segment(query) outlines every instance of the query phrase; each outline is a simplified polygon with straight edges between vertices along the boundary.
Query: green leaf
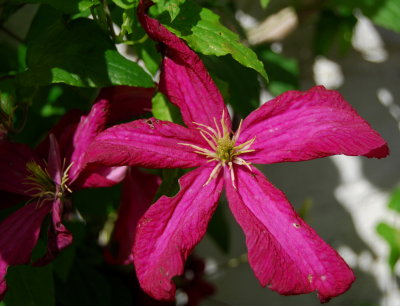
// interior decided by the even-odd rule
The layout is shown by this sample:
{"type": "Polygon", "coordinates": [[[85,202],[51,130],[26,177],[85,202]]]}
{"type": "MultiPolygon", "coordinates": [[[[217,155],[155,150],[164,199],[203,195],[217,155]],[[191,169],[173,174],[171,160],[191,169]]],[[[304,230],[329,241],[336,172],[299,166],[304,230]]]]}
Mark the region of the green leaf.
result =
{"type": "Polygon", "coordinates": [[[162,169],[162,182],[153,201],[153,204],[157,200],[163,195],[165,195],[171,197],[175,195],[179,190],[179,185],[178,180],[183,174],[187,172],[187,170],[181,169],[162,169]]]}
{"type": "Polygon", "coordinates": [[[7,115],[12,116],[13,112],[15,108],[15,80],[13,79],[2,79],[4,80],[0,80],[0,107],[2,112],[7,115]]]}
{"type": "Polygon", "coordinates": [[[219,16],[206,8],[202,8],[192,1],[186,1],[181,7],[180,13],[171,23],[165,15],[160,15],[160,20],[168,29],[179,37],[185,40],[192,49],[205,55],[212,55],[221,56],[229,54],[237,61],[241,64],[257,71],[267,80],[268,78],[262,62],[258,60],[257,56],[252,50],[241,43],[238,35],[234,33],[220,23],[219,16]]]}
{"type": "Polygon", "coordinates": [[[112,0],[115,4],[125,10],[134,8],[135,6],[136,8],[140,0],[112,0]]]}
{"type": "Polygon", "coordinates": [[[380,8],[375,12],[367,12],[367,16],[369,16],[372,20],[376,24],[394,31],[400,32],[400,1],[396,0],[387,0],[385,1],[381,0],[382,4],[380,8]]]}
{"type": "Polygon", "coordinates": [[[158,71],[159,67],[160,64],[162,59],[160,54],[156,49],[156,43],[150,39],[146,39],[141,43],[134,44],[133,47],[137,52],[140,56],[149,72],[154,76],[155,76],[158,71]]]}
{"type": "Polygon", "coordinates": [[[258,74],[253,70],[245,67],[236,62],[229,56],[218,57],[214,56],[203,56],[202,59],[213,77],[215,76],[227,84],[229,94],[226,102],[231,104],[235,111],[239,113],[243,117],[245,117],[259,106],[259,98],[260,88],[258,80],[258,74]]]}
{"type": "Polygon", "coordinates": [[[154,86],[151,77],[137,64],[128,60],[118,53],[112,41],[104,34],[95,21],[87,19],[76,19],[66,25],[60,20],[50,25],[41,32],[36,34],[28,43],[27,58],[28,70],[18,75],[20,81],[27,86],[47,85],[53,83],[62,83],[82,87],[103,87],[115,85],[124,85],[146,87],[154,86]]]}
{"type": "Polygon", "coordinates": [[[396,188],[392,193],[388,205],[389,208],[394,210],[400,213],[400,188],[396,188]]]}
{"type": "MultiPolygon", "coordinates": [[[[22,131],[13,135],[13,141],[22,142],[35,146],[43,138],[59,119],[61,115],[72,109],[77,109],[88,110],[93,100],[97,93],[95,89],[91,88],[79,88],[61,84],[54,84],[54,85],[38,87],[32,94],[32,97],[23,97],[30,93],[18,93],[16,99],[18,101],[26,99],[29,100],[29,112],[27,112],[27,107],[22,106],[17,109],[17,118],[16,127],[24,125],[25,127],[22,131]]],[[[19,91],[24,90],[24,88],[17,87],[19,91]]]]}
{"type": "Polygon", "coordinates": [[[152,102],[152,110],[154,117],[161,120],[173,122],[178,123],[183,123],[180,113],[179,108],[174,105],[167,100],[167,98],[161,93],[159,92],[153,97],[152,102]]]}
{"type": "Polygon", "coordinates": [[[154,2],[157,4],[157,8],[159,13],[161,13],[165,11],[167,11],[170,17],[171,21],[172,21],[176,18],[180,11],[180,5],[184,3],[186,1],[184,0],[156,0],[152,2],[154,2]]]}
{"type": "Polygon", "coordinates": [[[383,237],[386,240],[390,247],[389,261],[389,265],[393,272],[395,266],[397,262],[400,257],[400,230],[392,227],[389,225],[385,223],[379,223],[376,229],[379,235],[383,237]]]}
{"type": "Polygon", "coordinates": [[[357,9],[361,9],[362,13],[366,16],[370,18],[374,23],[378,25],[394,31],[400,32],[400,1],[396,0],[355,0],[351,1],[345,0],[332,0],[327,3],[327,7],[334,9],[346,14],[353,12],[357,9]]]}
{"type": "Polygon", "coordinates": [[[18,306],[22,305],[27,306],[50,306],[55,305],[54,288],[52,270],[52,264],[43,267],[19,266],[13,266],[8,269],[6,280],[7,280],[8,289],[4,301],[7,306],[18,306]]]}
{"type": "MultiPolygon", "coordinates": [[[[61,303],[61,305],[70,306],[85,306],[89,305],[104,306],[112,305],[111,300],[111,290],[106,277],[92,264],[83,260],[76,258],[68,279],[66,283],[60,284],[57,288],[57,296],[61,303]]],[[[101,250],[95,250],[98,252],[101,250]]]]}
{"type": "Polygon", "coordinates": [[[122,18],[121,31],[120,35],[132,34],[133,32],[132,26],[134,21],[133,15],[134,16],[136,15],[135,10],[132,8],[124,11],[123,10],[122,18]]]}
{"type": "Polygon", "coordinates": [[[263,9],[264,8],[265,9],[268,5],[270,2],[270,0],[260,0],[260,3],[263,9]]]}
{"type": "Polygon", "coordinates": [[[158,71],[161,61],[161,57],[160,53],[156,50],[156,42],[150,39],[140,24],[137,18],[136,11],[133,9],[127,10],[122,13],[122,17],[121,32],[119,36],[120,41],[131,45],[135,52],[143,61],[148,71],[154,76],[155,76],[158,71]]]}
{"type": "Polygon", "coordinates": [[[83,11],[91,7],[100,3],[99,0],[12,0],[11,3],[22,4],[28,3],[35,4],[46,4],[51,6],[56,9],[65,13],[71,14],[83,11]]]}
{"type": "Polygon", "coordinates": [[[288,90],[294,90],[299,88],[299,70],[297,60],[292,58],[288,58],[280,54],[276,53],[271,50],[264,47],[260,47],[255,50],[259,56],[264,63],[268,63],[269,69],[269,73],[271,80],[267,85],[267,89],[271,92],[272,95],[276,96],[288,90]]]}
{"type": "Polygon", "coordinates": [[[334,45],[336,44],[339,52],[343,54],[350,49],[353,29],[357,21],[353,14],[343,15],[345,14],[338,14],[332,10],[324,10],[319,14],[319,18],[317,22],[314,40],[314,53],[318,55],[328,55],[334,45]]]}
{"type": "Polygon", "coordinates": [[[95,224],[95,228],[96,227],[102,228],[103,224],[107,218],[108,212],[113,209],[114,206],[118,206],[120,202],[121,190],[121,185],[116,185],[116,186],[105,188],[91,189],[87,189],[79,190],[79,192],[74,192],[73,195],[74,205],[75,205],[86,222],[90,223],[95,224]]]}
{"type": "Polygon", "coordinates": [[[0,76],[6,75],[10,74],[10,72],[18,70],[18,54],[16,49],[9,46],[3,42],[1,42],[0,45],[0,58],[2,59],[0,62],[0,76]]]}
{"type": "Polygon", "coordinates": [[[30,26],[27,34],[25,39],[26,45],[30,45],[35,42],[38,38],[42,36],[43,34],[51,25],[60,23],[63,17],[63,13],[48,5],[41,5],[38,9],[30,26]]]}
{"type": "Polygon", "coordinates": [[[210,74],[214,82],[221,93],[224,100],[224,101],[229,102],[230,100],[230,93],[229,84],[225,81],[219,78],[212,72],[210,72],[210,74]]]}
{"type": "Polygon", "coordinates": [[[230,244],[230,230],[229,225],[226,218],[223,205],[227,205],[221,200],[208,226],[207,233],[222,251],[226,254],[229,252],[230,244]]]}
{"type": "Polygon", "coordinates": [[[87,10],[94,6],[101,4],[99,0],[81,0],[80,2],[79,0],[78,7],[79,11],[82,12],[87,10]]]}
{"type": "Polygon", "coordinates": [[[25,70],[25,58],[26,48],[24,44],[20,44],[17,46],[11,46],[8,44],[3,43],[5,42],[0,42],[0,58],[2,59],[0,62],[0,76],[3,79],[12,78],[17,73],[25,70]]]}

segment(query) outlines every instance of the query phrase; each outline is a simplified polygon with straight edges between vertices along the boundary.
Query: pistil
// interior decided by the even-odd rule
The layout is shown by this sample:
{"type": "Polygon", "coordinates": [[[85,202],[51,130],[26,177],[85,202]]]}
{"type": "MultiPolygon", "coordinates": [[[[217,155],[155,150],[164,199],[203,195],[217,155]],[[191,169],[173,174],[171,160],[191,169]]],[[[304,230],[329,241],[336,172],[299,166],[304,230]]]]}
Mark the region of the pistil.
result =
{"type": "Polygon", "coordinates": [[[241,165],[245,165],[251,170],[251,163],[246,161],[238,156],[244,153],[254,152],[254,150],[250,148],[256,138],[250,140],[237,146],[236,143],[240,135],[242,123],[242,119],[237,131],[233,136],[229,128],[224,119],[224,113],[220,121],[222,129],[220,129],[216,119],[214,119],[215,128],[200,123],[192,122],[198,126],[200,134],[210,147],[208,148],[203,148],[196,145],[185,143],[178,143],[181,145],[185,145],[195,149],[195,153],[202,155],[209,159],[208,162],[216,161],[218,162],[212,171],[207,181],[204,185],[206,185],[219,174],[220,170],[227,165],[229,168],[233,186],[236,190],[234,171],[233,170],[233,164],[241,165]]]}

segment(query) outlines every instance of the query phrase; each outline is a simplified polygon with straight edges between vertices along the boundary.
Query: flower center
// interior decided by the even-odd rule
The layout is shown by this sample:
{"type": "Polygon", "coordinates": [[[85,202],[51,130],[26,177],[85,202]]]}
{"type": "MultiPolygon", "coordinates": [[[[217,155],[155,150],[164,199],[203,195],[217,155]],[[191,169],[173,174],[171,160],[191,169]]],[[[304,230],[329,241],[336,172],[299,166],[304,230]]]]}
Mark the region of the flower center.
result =
{"type": "Polygon", "coordinates": [[[215,117],[214,120],[215,128],[200,123],[192,122],[200,127],[196,128],[199,130],[201,135],[207,142],[210,148],[204,148],[194,145],[186,143],[178,143],[181,145],[185,145],[193,148],[195,153],[205,156],[210,160],[208,162],[214,161],[218,162],[211,173],[209,178],[204,185],[207,185],[211,180],[217,176],[221,168],[228,165],[231,174],[232,184],[234,188],[236,188],[233,168],[233,164],[244,165],[248,167],[251,171],[251,163],[246,161],[238,156],[244,153],[254,152],[250,147],[256,139],[256,137],[246,142],[236,146],[236,143],[240,135],[242,123],[242,119],[238,129],[234,135],[232,135],[231,131],[224,119],[224,112],[220,121],[222,129],[221,131],[215,117]]]}
{"type": "Polygon", "coordinates": [[[215,152],[218,160],[219,160],[223,163],[231,162],[233,159],[235,155],[235,149],[234,145],[235,145],[234,141],[231,139],[229,134],[227,134],[226,137],[216,139],[217,144],[216,142],[217,147],[215,152]]]}
{"type": "Polygon", "coordinates": [[[39,206],[43,202],[47,200],[52,200],[55,198],[62,198],[68,193],[72,193],[71,189],[66,185],[69,179],[68,172],[72,164],[69,165],[63,173],[61,180],[61,184],[57,184],[51,177],[48,172],[46,168],[43,168],[35,162],[31,161],[26,164],[26,167],[29,174],[26,178],[26,184],[32,187],[27,192],[32,193],[32,197],[40,199],[39,206]]]}

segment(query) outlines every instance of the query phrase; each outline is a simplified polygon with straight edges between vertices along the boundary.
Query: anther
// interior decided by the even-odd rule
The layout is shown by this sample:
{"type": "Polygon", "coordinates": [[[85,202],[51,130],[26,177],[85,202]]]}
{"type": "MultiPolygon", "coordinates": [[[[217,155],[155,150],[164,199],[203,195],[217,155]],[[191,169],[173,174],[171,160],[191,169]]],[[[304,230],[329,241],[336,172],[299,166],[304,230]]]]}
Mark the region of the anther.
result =
{"type": "Polygon", "coordinates": [[[194,149],[194,153],[205,156],[208,163],[216,161],[217,165],[212,170],[209,178],[203,186],[207,185],[211,180],[217,176],[223,167],[228,166],[232,182],[232,186],[236,189],[234,169],[234,164],[246,166],[252,172],[251,163],[237,156],[245,153],[249,153],[255,151],[254,149],[250,149],[256,138],[251,139],[239,145],[235,146],[237,140],[239,139],[242,127],[243,120],[240,121],[237,132],[231,137],[231,131],[225,120],[225,113],[223,110],[221,119],[217,120],[214,116],[213,120],[215,127],[211,127],[201,123],[192,122],[199,127],[197,127],[201,136],[207,144],[205,148],[200,146],[188,143],[178,143],[178,144],[190,147],[194,149]]]}

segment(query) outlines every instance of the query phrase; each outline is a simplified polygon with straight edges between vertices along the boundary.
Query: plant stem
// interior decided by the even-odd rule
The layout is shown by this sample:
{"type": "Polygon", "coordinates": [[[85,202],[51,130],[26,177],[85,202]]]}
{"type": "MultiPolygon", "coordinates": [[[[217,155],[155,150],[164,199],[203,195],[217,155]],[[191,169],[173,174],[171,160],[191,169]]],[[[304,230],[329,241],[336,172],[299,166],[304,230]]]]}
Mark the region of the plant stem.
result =
{"type": "Polygon", "coordinates": [[[6,28],[2,25],[0,27],[1,32],[2,31],[12,38],[20,43],[24,42],[23,41],[23,39],[14,33],[10,31],[10,30],[6,28]]]}
{"type": "Polygon", "coordinates": [[[102,0],[100,1],[101,3],[103,12],[102,17],[104,18],[110,34],[113,41],[116,42],[117,38],[116,34],[114,30],[113,23],[110,12],[107,2],[107,0],[102,0]]]}

